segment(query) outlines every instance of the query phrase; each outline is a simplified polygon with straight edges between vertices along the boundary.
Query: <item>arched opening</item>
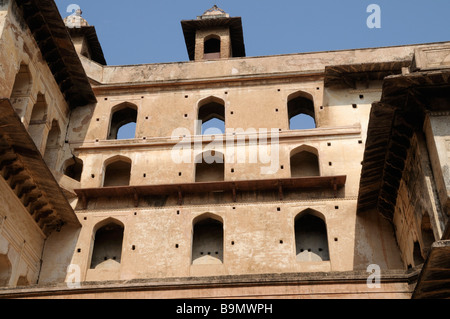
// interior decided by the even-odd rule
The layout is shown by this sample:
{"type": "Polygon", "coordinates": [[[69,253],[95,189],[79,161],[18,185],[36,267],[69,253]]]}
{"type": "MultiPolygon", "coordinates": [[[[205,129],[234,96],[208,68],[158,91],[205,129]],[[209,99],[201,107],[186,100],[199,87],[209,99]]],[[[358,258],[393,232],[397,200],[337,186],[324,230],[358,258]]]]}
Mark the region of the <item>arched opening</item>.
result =
{"type": "Polygon", "coordinates": [[[91,260],[90,269],[95,269],[116,270],[120,268],[124,231],[124,227],[122,223],[116,220],[111,219],[98,226],[94,236],[94,245],[91,260]]]}
{"type": "Polygon", "coordinates": [[[58,123],[55,119],[52,123],[52,126],[47,138],[46,149],[45,148],[44,159],[45,161],[50,168],[54,169],[57,163],[59,151],[61,147],[60,143],[61,137],[61,131],[58,123]]]}
{"type": "Polygon", "coordinates": [[[29,282],[27,277],[25,276],[20,276],[17,282],[16,286],[19,287],[25,287],[30,285],[30,282],[29,282]]]}
{"type": "Polygon", "coordinates": [[[297,148],[291,152],[290,163],[291,173],[291,177],[303,177],[320,176],[320,171],[318,158],[317,151],[315,148],[307,146],[302,146],[297,148]]]}
{"type": "Polygon", "coordinates": [[[307,209],[295,218],[295,232],[296,254],[296,260],[304,262],[312,262],[329,261],[330,259],[329,255],[328,240],[326,225],[324,220],[318,216],[322,215],[310,209],[307,209]]]}
{"type": "Polygon", "coordinates": [[[218,216],[210,214],[206,214],[196,218],[193,222],[192,257],[192,264],[223,264],[223,240],[224,236],[223,231],[223,220],[218,216]]]}
{"type": "Polygon", "coordinates": [[[45,124],[45,123],[47,119],[47,110],[48,108],[45,97],[43,94],[38,94],[36,102],[33,108],[30,120],[30,124],[45,124]]]}
{"type": "Polygon", "coordinates": [[[64,167],[63,174],[75,180],[80,182],[81,180],[82,173],[83,169],[83,161],[76,157],[74,157],[69,159],[64,163],[64,167]]]}
{"type": "Polygon", "coordinates": [[[135,138],[136,131],[137,113],[137,106],[129,102],[125,102],[116,106],[112,109],[111,116],[110,127],[108,135],[108,140],[125,139],[131,139],[135,138]]]}
{"type": "Polygon", "coordinates": [[[48,108],[44,94],[38,94],[36,102],[32,110],[30,121],[28,129],[29,133],[38,149],[40,149],[42,144],[44,129],[46,125],[48,108]]]}
{"type": "Polygon", "coordinates": [[[25,115],[28,103],[28,100],[30,96],[32,87],[32,79],[31,74],[27,65],[21,64],[19,71],[16,76],[11,96],[11,102],[16,112],[21,118],[25,115]]]}
{"type": "Polygon", "coordinates": [[[5,287],[9,285],[9,283],[12,271],[11,263],[10,263],[9,259],[6,255],[0,254],[0,287],[5,287]]]}
{"type": "Polygon", "coordinates": [[[221,56],[221,41],[219,36],[215,35],[211,35],[207,37],[206,36],[204,43],[204,59],[206,60],[215,59],[219,59],[221,56]]]}
{"type": "Polygon", "coordinates": [[[224,168],[224,156],[221,152],[212,151],[210,152],[205,152],[197,156],[195,163],[196,163],[195,172],[195,182],[207,182],[224,181],[224,175],[225,177],[224,168]]]}
{"type": "Polygon", "coordinates": [[[105,163],[104,176],[104,180],[103,187],[122,186],[128,186],[130,183],[131,171],[131,167],[132,163],[130,159],[125,157],[119,156],[109,160],[105,163]]]}
{"type": "Polygon", "coordinates": [[[288,107],[289,129],[291,130],[312,129],[316,128],[316,122],[314,106],[313,98],[310,94],[300,91],[289,96],[287,105],[288,107]]]}
{"type": "Polygon", "coordinates": [[[223,100],[213,97],[211,97],[204,100],[199,103],[198,118],[198,123],[197,134],[205,135],[216,134],[225,134],[225,104],[223,100]]]}
{"type": "Polygon", "coordinates": [[[413,255],[414,262],[414,266],[418,266],[424,263],[425,260],[424,259],[419,242],[414,242],[413,255]]]}
{"type": "Polygon", "coordinates": [[[432,226],[428,212],[425,212],[422,217],[421,225],[421,229],[422,241],[424,249],[423,249],[427,256],[431,248],[432,245],[435,241],[435,239],[433,231],[432,226]]]}

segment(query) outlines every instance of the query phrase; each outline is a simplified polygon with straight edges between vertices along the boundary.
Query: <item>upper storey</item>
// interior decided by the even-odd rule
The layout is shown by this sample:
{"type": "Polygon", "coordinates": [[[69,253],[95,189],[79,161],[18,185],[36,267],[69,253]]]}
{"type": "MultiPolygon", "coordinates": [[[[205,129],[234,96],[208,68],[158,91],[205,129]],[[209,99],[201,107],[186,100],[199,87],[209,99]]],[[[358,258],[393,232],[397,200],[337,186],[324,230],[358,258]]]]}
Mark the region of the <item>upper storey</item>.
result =
{"type": "Polygon", "coordinates": [[[214,5],[213,7],[205,12],[195,20],[187,20],[181,21],[187,48],[190,60],[200,61],[205,60],[226,59],[234,57],[245,57],[245,50],[241,17],[231,17],[223,10],[214,5]]]}

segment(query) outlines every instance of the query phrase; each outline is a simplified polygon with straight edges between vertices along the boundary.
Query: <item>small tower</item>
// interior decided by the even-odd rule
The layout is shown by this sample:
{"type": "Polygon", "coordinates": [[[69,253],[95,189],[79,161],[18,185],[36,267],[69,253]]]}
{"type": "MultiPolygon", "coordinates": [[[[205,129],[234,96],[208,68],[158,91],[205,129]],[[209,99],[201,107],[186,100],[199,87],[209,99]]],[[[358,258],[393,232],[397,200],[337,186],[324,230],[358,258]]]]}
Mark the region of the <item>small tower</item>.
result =
{"type": "Polygon", "coordinates": [[[102,65],[106,65],[106,60],[94,26],[90,26],[86,20],[82,17],[82,13],[81,9],[77,9],[72,15],[70,15],[63,20],[71,37],[76,50],[78,54],[82,55],[102,65]]]}
{"type": "Polygon", "coordinates": [[[230,17],[228,13],[214,5],[213,7],[205,12],[195,20],[183,20],[181,23],[190,60],[200,61],[205,60],[214,60],[245,56],[245,49],[243,35],[242,22],[240,17],[230,17]]]}

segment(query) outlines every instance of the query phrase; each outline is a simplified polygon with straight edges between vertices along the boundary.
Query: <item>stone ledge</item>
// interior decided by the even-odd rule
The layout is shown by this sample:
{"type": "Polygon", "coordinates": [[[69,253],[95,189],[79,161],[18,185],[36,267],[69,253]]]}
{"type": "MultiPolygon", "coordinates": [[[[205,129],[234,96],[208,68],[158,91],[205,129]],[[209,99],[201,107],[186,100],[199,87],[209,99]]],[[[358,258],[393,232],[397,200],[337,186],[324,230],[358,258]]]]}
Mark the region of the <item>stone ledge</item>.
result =
{"type": "MultiPolygon", "coordinates": [[[[11,298],[28,298],[49,296],[50,297],[70,295],[97,294],[104,294],[117,292],[124,293],[132,291],[150,291],[173,290],[202,289],[231,288],[254,287],[297,286],[353,284],[358,285],[366,285],[367,279],[370,274],[362,270],[360,271],[337,272],[321,273],[302,273],[268,274],[239,275],[204,277],[161,278],[147,279],[139,279],[118,281],[100,282],[82,282],[80,288],[68,288],[66,283],[50,285],[21,288],[0,288],[0,299],[11,298]]],[[[381,276],[381,284],[393,284],[398,283],[408,285],[415,284],[420,271],[418,268],[409,271],[399,270],[392,270],[382,271],[381,276]]]]}

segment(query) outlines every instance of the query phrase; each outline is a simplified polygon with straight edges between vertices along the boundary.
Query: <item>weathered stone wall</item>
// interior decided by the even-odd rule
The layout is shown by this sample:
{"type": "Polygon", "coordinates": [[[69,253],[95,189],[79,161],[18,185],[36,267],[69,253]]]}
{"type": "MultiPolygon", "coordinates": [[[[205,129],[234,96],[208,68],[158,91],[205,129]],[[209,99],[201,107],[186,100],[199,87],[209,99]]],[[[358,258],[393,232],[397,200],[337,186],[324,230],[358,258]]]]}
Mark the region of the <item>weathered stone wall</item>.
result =
{"type": "Polygon", "coordinates": [[[431,168],[427,146],[423,133],[416,133],[413,138],[399,189],[393,222],[396,230],[396,236],[401,252],[405,269],[418,266],[423,263],[427,256],[433,242],[442,236],[443,228],[443,217],[431,168]]]}
{"type": "Polygon", "coordinates": [[[6,262],[0,265],[0,273],[8,273],[1,281],[2,286],[12,287],[33,285],[37,283],[40,271],[40,259],[44,245],[45,236],[37,225],[30,217],[28,212],[6,182],[3,177],[0,177],[0,218],[0,255],[6,262]],[[5,271],[5,267],[10,269],[5,271]]]}
{"type": "Polygon", "coordinates": [[[64,144],[69,117],[69,108],[46,62],[43,58],[39,48],[30,31],[26,25],[14,1],[10,1],[0,8],[0,60],[0,97],[10,98],[24,124],[33,134],[33,138],[44,157],[47,150],[47,138],[54,122],[58,127],[59,133],[55,148],[47,151],[47,156],[52,152],[50,163],[53,170],[59,170],[65,159],[71,157],[69,148],[64,144]],[[21,70],[26,70],[30,79],[29,90],[15,96],[13,90],[18,75],[21,70]],[[43,118],[39,123],[31,121],[32,114],[34,106],[38,104],[40,95],[46,105],[46,111],[43,118]]]}

